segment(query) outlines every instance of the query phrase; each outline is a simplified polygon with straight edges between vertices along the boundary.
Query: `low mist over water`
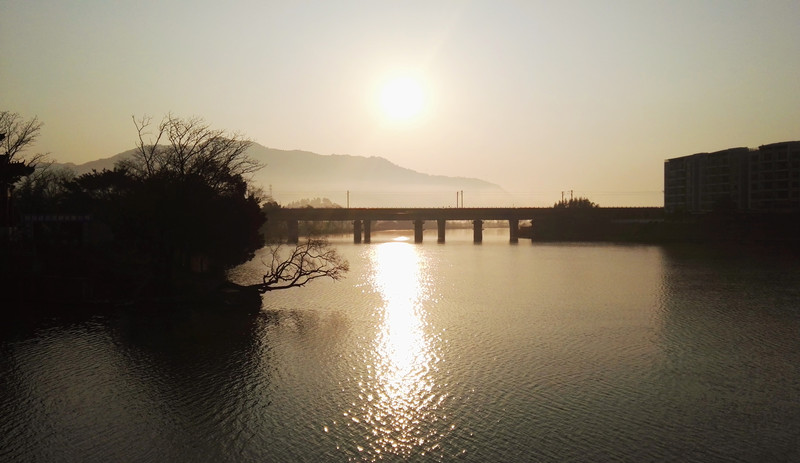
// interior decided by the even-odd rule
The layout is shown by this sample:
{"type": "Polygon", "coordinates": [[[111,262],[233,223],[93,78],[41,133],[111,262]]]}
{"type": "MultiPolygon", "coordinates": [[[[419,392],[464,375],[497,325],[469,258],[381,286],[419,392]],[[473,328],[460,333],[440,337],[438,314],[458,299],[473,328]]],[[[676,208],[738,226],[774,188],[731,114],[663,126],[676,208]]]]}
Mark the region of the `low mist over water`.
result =
{"type": "MultiPolygon", "coordinates": [[[[352,268],[344,281],[320,281],[303,288],[267,293],[259,313],[202,309],[140,315],[123,310],[84,316],[54,316],[45,320],[19,321],[0,337],[0,459],[7,461],[402,461],[788,461],[800,459],[797,442],[800,431],[800,310],[800,265],[791,258],[752,252],[681,247],[508,243],[507,229],[486,229],[482,246],[473,244],[471,230],[448,230],[447,244],[436,244],[435,231],[420,245],[401,233],[375,233],[371,244],[354,245],[349,235],[334,240],[352,268]]],[[[259,257],[232,272],[241,283],[259,280],[259,257]]]]}

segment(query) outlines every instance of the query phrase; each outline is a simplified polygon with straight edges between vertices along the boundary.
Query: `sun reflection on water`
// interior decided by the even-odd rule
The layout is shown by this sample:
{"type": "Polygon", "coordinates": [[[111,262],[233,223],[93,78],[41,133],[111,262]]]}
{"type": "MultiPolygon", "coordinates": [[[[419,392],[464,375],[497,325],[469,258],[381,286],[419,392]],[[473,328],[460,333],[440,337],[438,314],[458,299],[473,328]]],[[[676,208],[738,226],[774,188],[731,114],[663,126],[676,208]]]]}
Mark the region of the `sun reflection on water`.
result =
{"type": "Polygon", "coordinates": [[[423,454],[435,448],[440,435],[436,422],[440,419],[435,413],[446,397],[433,381],[438,361],[427,321],[424,302],[430,299],[429,290],[426,283],[428,270],[417,246],[403,242],[391,242],[378,245],[371,250],[370,257],[374,269],[371,285],[382,297],[379,333],[375,341],[373,377],[361,387],[361,405],[358,412],[371,435],[368,439],[374,458],[383,453],[400,455],[423,454]]]}

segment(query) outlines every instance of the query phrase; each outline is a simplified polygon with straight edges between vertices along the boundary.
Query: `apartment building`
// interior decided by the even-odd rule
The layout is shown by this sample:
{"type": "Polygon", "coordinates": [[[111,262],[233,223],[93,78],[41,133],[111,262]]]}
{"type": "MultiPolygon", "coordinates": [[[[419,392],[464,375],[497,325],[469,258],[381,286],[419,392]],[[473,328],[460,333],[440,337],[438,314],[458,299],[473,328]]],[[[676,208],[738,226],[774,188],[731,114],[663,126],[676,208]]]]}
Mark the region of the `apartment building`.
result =
{"type": "Polygon", "coordinates": [[[787,211],[800,212],[800,140],[763,145],[756,149],[740,147],[709,153],[700,153],[666,160],[664,167],[664,204],[666,212],[683,212],[700,213],[718,210],[757,211],[787,211]]]}

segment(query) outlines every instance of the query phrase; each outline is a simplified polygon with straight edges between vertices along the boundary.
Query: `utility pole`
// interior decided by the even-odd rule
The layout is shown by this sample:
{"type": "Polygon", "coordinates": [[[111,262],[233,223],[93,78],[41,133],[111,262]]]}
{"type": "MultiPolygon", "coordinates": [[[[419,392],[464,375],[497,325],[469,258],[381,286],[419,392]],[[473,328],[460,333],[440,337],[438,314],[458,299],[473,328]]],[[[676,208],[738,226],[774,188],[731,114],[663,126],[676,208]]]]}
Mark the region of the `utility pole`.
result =
{"type": "Polygon", "coordinates": [[[347,199],[346,201],[348,210],[350,207],[350,192],[351,191],[347,190],[347,199]]]}

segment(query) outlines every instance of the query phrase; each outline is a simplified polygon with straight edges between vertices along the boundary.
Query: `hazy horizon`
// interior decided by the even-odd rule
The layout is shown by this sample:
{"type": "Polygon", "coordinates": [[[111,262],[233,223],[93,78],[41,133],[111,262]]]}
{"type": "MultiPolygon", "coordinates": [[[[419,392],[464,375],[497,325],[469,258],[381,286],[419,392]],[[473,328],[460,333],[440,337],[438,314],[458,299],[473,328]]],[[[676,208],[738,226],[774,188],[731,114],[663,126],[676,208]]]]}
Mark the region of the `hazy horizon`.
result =
{"type": "Polygon", "coordinates": [[[416,2],[363,4],[359,2],[303,3],[233,1],[227,4],[171,0],[116,4],[96,1],[6,2],[0,8],[0,37],[5,47],[0,59],[0,108],[40,119],[45,124],[33,152],[49,152],[54,160],[79,164],[121,153],[135,146],[136,132],[130,116],[201,116],[214,127],[240,132],[263,146],[316,153],[382,157],[399,166],[432,175],[475,178],[500,185],[511,194],[551,204],[568,190],[604,205],[662,205],[664,159],[717,150],[800,139],[800,93],[796,83],[800,70],[800,2],[784,1],[762,3],[728,2],[569,2],[416,2]]]}

